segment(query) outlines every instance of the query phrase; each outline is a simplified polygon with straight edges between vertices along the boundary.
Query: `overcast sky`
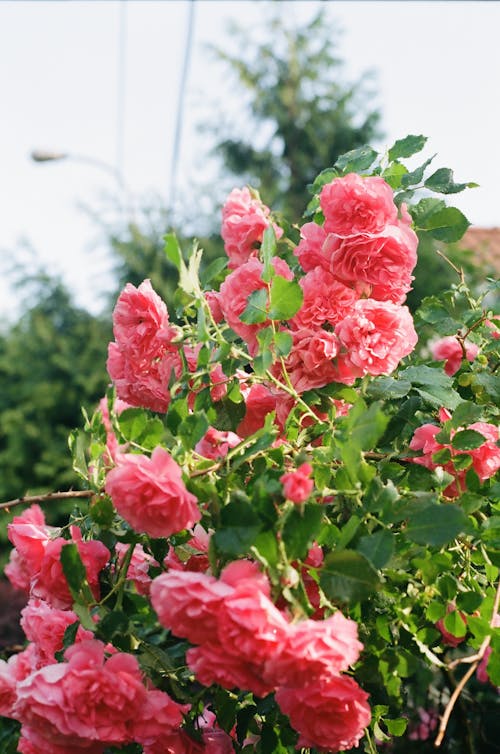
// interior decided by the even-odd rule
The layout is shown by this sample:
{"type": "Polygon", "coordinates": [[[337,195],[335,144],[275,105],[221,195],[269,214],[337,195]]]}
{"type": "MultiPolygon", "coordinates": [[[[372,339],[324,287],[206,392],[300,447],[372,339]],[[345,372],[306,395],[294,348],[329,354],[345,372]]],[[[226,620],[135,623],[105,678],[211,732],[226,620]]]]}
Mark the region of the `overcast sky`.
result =
{"type": "MultiPolygon", "coordinates": [[[[115,168],[120,163],[127,184],[134,195],[168,201],[172,148],[189,4],[181,0],[114,2],[59,2],[8,0],[0,3],[0,90],[2,110],[0,125],[0,237],[1,269],[21,255],[20,241],[30,242],[38,261],[62,275],[80,303],[97,312],[102,308],[104,292],[110,288],[109,259],[98,227],[78,206],[99,207],[103,196],[117,196],[119,186],[110,171],[72,160],[42,165],[32,163],[28,155],[36,147],[83,155],[115,168]],[[119,95],[120,24],[124,22],[125,90],[119,95]]],[[[474,180],[481,186],[453,199],[475,225],[500,226],[498,179],[500,172],[500,46],[498,42],[500,4],[491,2],[298,2],[280,2],[283,13],[304,21],[325,5],[333,26],[343,30],[338,49],[346,64],[345,79],[354,79],[369,68],[377,72],[376,85],[387,145],[410,132],[429,135],[428,156],[437,151],[436,166],[453,167],[457,181],[474,180]]],[[[206,101],[231,100],[231,90],[225,89],[221,71],[208,55],[205,44],[228,45],[227,22],[233,19],[250,27],[262,20],[262,2],[197,0],[192,60],[189,74],[179,178],[185,200],[197,179],[197,165],[203,156],[195,125],[206,101]]],[[[0,315],[12,316],[18,298],[3,275],[0,279],[0,315]]]]}

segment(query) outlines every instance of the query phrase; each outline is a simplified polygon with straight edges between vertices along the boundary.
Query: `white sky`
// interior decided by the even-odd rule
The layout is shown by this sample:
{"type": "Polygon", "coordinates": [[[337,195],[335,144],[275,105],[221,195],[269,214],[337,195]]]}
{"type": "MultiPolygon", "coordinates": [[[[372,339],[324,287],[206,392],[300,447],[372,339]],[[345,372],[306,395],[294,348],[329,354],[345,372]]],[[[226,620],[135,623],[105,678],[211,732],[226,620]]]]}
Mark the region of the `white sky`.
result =
{"type": "MultiPolygon", "coordinates": [[[[117,196],[117,182],[103,170],[73,161],[41,165],[31,162],[28,155],[35,147],[85,155],[113,166],[117,164],[117,116],[118,46],[121,3],[115,1],[59,2],[8,0],[0,3],[0,200],[0,271],[20,255],[19,242],[24,238],[35,248],[37,259],[63,275],[79,302],[97,312],[102,308],[104,291],[110,288],[109,261],[97,226],[78,207],[83,203],[97,210],[103,196],[117,196]]],[[[368,69],[376,69],[378,98],[387,145],[410,132],[430,136],[426,157],[437,151],[436,166],[453,167],[457,180],[475,180],[481,187],[452,198],[476,226],[500,225],[500,211],[497,184],[500,173],[500,43],[500,4],[489,2],[360,2],[298,0],[280,3],[283,13],[305,20],[326,4],[332,25],[343,28],[338,51],[346,63],[345,79],[354,79],[368,69]]],[[[183,0],[130,0],[126,4],[126,90],[123,129],[123,166],[126,182],[135,196],[155,195],[167,202],[169,191],[170,161],[189,4],[183,0]]],[[[197,0],[195,33],[185,112],[185,124],[179,168],[180,184],[186,198],[197,179],[197,165],[203,156],[194,125],[205,102],[229,97],[231,109],[238,105],[221,79],[221,69],[211,61],[204,47],[208,41],[220,47],[227,43],[226,22],[232,19],[251,27],[263,17],[261,2],[197,0]]],[[[16,295],[3,273],[0,277],[0,316],[9,317],[15,312],[16,295]]]]}

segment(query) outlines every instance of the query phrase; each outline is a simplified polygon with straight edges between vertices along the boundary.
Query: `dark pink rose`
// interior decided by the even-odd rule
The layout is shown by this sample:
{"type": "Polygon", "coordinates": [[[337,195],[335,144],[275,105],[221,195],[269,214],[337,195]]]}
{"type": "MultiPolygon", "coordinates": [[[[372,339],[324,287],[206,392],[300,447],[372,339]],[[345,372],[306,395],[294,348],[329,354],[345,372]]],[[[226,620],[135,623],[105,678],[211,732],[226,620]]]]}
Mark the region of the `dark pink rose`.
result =
{"type": "Polygon", "coordinates": [[[182,705],[177,703],[166,693],[156,689],[148,690],[140,714],[132,721],[132,736],[134,741],[143,745],[150,745],[157,741],[161,741],[163,737],[167,737],[174,731],[180,728],[183,721],[183,715],[189,711],[191,705],[182,705]]]}
{"type": "Polygon", "coordinates": [[[395,370],[401,360],[413,351],[418,339],[414,328],[412,316],[406,306],[399,306],[388,301],[381,302],[363,298],[356,303],[352,314],[344,319],[335,329],[342,348],[342,360],[344,368],[353,376],[389,374],[395,370]]]}
{"type": "MultiPolygon", "coordinates": [[[[431,352],[434,359],[438,361],[445,361],[444,370],[447,375],[452,376],[458,371],[464,358],[464,353],[461,345],[455,336],[447,336],[434,343],[431,347],[431,352]]],[[[465,345],[465,357],[468,361],[473,362],[479,351],[478,346],[472,342],[465,345]]]]}
{"type": "Polygon", "coordinates": [[[240,437],[245,438],[249,436],[264,426],[266,415],[276,410],[276,394],[269,388],[261,384],[254,384],[249,390],[244,393],[246,412],[244,417],[237,428],[237,433],[240,437]]]}
{"type": "MultiPolygon", "coordinates": [[[[290,380],[296,391],[300,393],[315,388],[322,387],[332,382],[349,380],[350,374],[340,368],[336,358],[339,352],[339,343],[336,333],[322,328],[312,329],[307,327],[292,331],[293,343],[291,351],[285,360],[285,366],[290,380]]],[[[274,368],[275,375],[279,377],[281,372],[281,365],[276,364],[274,368]]]]}
{"type": "MultiPolygon", "coordinates": [[[[441,632],[442,638],[444,643],[452,647],[456,647],[465,640],[465,634],[462,636],[456,636],[447,630],[444,624],[444,617],[436,622],[436,628],[441,632]]],[[[446,609],[447,615],[455,611],[459,617],[466,628],[467,623],[465,614],[457,610],[455,604],[448,604],[446,609]]]]}
{"type": "Polygon", "coordinates": [[[20,589],[22,584],[27,584],[28,590],[31,580],[40,568],[47,545],[51,538],[59,531],[54,527],[46,525],[43,512],[38,505],[33,505],[18,516],[15,516],[7,528],[9,539],[16,549],[17,557],[11,558],[11,567],[6,569],[6,574],[19,584],[20,589]]]}
{"type": "Polygon", "coordinates": [[[324,249],[330,258],[330,271],[336,279],[351,287],[360,295],[382,301],[389,301],[400,304],[404,301],[413,279],[412,272],[416,264],[418,239],[415,233],[404,224],[387,226],[381,233],[375,236],[358,235],[346,238],[330,237],[324,249]]]}
{"type": "Polygon", "coordinates": [[[356,746],[362,737],[365,727],[370,723],[371,713],[367,700],[368,696],[352,678],[342,675],[332,675],[327,678],[323,678],[312,684],[296,688],[280,687],[276,693],[276,700],[284,714],[289,716],[292,727],[299,732],[298,747],[313,747],[322,752],[336,752],[356,746]]]}
{"type": "Polygon", "coordinates": [[[499,430],[497,426],[483,422],[475,422],[466,428],[479,432],[485,437],[485,441],[479,448],[469,451],[472,461],[473,467],[481,481],[491,478],[500,468],[500,449],[497,444],[499,437],[499,430]]]}
{"type": "Polygon", "coordinates": [[[182,471],[166,450],[159,446],[154,449],[151,458],[141,454],[122,454],[117,459],[117,466],[109,472],[106,478],[106,492],[110,495],[119,514],[138,532],[144,532],[153,537],[167,537],[184,529],[192,527],[201,517],[196,497],[187,491],[182,478],[182,471]]]}
{"type": "Polygon", "coordinates": [[[295,503],[303,503],[310,495],[314,486],[314,482],[310,477],[313,468],[308,463],[304,463],[294,471],[283,474],[280,478],[283,488],[284,496],[289,500],[295,503]]]}
{"type": "Polygon", "coordinates": [[[153,580],[150,591],[152,604],[162,625],[172,631],[174,635],[187,639],[193,643],[201,643],[216,639],[217,634],[218,616],[220,608],[225,597],[233,592],[232,587],[206,574],[189,571],[172,570],[165,574],[162,574],[153,580]]]}
{"type": "Polygon", "coordinates": [[[233,189],[229,195],[222,209],[222,220],[221,235],[224,241],[224,247],[229,259],[229,268],[234,269],[243,264],[250,258],[257,256],[259,247],[265,230],[272,224],[276,237],[280,238],[283,232],[276,224],[272,223],[269,218],[270,212],[269,208],[251,194],[248,187],[241,189],[233,189]]]}
{"type": "Polygon", "coordinates": [[[38,730],[25,725],[23,725],[17,751],[23,754],[103,754],[106,744],[81,738],[74,736],[69,736],[65,737],[65,743],[55,743],[51,738],[44,738],[38,730]]]}
{"type": "Polygon", "coordinates": [[[394,203],[392,188],[381,178],[376,176],[370,177],[361,177],[353,172],[341,178],[336,178],[330,183],[323,187],[320,194],[320,204],[325,217],[324,229],[328,233],[332,233],[342,237],[347,237],[359,234],[376,234],[382,232],[387,225],[396,221],[397,217],[397,208],[394,203]]]}
{"type": "Polygon", "coordinates": [[[120,349],[130,354],[134,353],[141,359],[148,355],[157,356],[160,350],[175,337],[177,333],[170,325],[166,305],[153,289],[150,280],[144,280],[137,289],[132,283],[127,283],[117,300],[113,313],[113,332],[120,349]]]}
{"type": "MultiPolygon", "coordinates": [[[[62,649],[64,634],[67,627],[79,621],[78,616],[71,610],[63,610],[54,608],[42,600],[35,598],[31,598],[26,607],[22,610],[21,625],[27,638],[35,647],[39,666],[56,662],[55,653],[62,649]]],[[[75,643],[81,641],[94,638],[92,633],[79,625],[75,639],[75,643]]]]}

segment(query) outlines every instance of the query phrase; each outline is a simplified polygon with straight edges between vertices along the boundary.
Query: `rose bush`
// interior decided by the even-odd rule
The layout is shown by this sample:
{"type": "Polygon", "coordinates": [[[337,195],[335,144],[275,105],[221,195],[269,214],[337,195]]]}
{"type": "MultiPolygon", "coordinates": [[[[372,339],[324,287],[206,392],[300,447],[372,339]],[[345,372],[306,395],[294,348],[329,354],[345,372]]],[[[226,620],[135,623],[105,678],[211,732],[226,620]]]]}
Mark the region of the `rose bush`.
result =
{"type": "Polygon", "coordinates": [[[483,721],[467,720],[467,738],[453,706],[475,682],[494,706],[500,681],[499,576],[500,548],[498,414],[498,341],[490,324],[496,320],[485,291],[476,299],[460,274],[455,289],[425,303],[414,320],[403,300],[411,286],[419,233],[447,242],[458,241],[468,224],[462,213],[429,193],[455,193],[463,188],[444,167],[427,176],[429,160],[411,172],[403,161],[424,146],[424,137],[408,136],[382,155],[367,147],[343,156],[315,180],[302,227],[281,226],[255,192],[235,188],[223,209],[222,231],[228,259],[203,269],[196,246],[186,261],[174,236],[166,236],[166,255],[179,271],[178,326],[171,325],[167,308],[146,279],[138,288],[128,283],[116,303],[108,364],[112,387],[84,428],[71,435],[74,464],[87,485],[66,527],[48,527],[39,504],[29,506],[8,524],[13,551],[5,574],[28,599],[22,620],[27,646],[0,664],[0,713],[6,721],[5,750],[31,754],[107,753],[141,754],[335,752],[362,746],[365,752],[411,752],[431,735],[450,752],[458,752],[461,740],[487,740],[483,721]]]}

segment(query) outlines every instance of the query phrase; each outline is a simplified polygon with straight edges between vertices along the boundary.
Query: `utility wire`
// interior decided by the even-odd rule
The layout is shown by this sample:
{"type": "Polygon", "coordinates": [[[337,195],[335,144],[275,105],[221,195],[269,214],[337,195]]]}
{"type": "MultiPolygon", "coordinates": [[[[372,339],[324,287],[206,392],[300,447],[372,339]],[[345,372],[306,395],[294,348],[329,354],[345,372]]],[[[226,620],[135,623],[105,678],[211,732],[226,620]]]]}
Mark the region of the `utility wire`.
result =
{"type": "Polygon", "coordinates": [[[189,0],[187,26],[185,47],[182,71],[179,86],[177,109],[171,164],[168,208],[172,213],[175,205],[177,186],[177,178],[182,136],[185,98],[192,48],[195,13],[195,0],[189,0]]]}

